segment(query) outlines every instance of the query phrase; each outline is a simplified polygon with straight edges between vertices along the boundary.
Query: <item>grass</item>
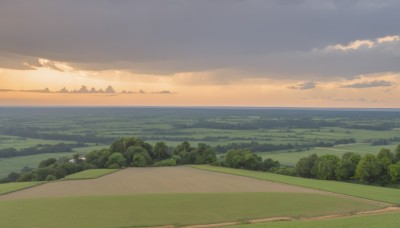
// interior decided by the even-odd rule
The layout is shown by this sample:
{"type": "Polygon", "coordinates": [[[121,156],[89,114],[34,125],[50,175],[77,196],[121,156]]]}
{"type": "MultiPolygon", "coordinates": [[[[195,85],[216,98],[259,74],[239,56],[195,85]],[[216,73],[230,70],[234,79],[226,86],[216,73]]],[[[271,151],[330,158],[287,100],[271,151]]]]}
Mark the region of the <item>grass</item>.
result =
{"type": "Polygon", "coordinates": [[[396,204],[400,204],[400,189],[388,188],[341,182],[335,181],[331,181],[319,180],[296,177],[282,175],[264,172],[257,171],[253,171],[238,169],[233,169],[229,168],[203,165],[190,166],[192,167],[212,171],[251,177],[259,179],[277,182],[299,186],[322,190],[332,192],[348,195],[369,199],[389,203],[396,204]]]}
{"type": "Polygon", "coordinates": [[[0,149],[10,148],[21,149],[36,146],[39,144],[48,144],[53,145],[61,143],[74,143],[71,141],[49,140],[37,139],[25,138],[13,136],[4,135],[0,135],[0,149]]]}
{"type": "Polygon", "coordinates": [[[72,152],[52,153],[32,155],[26,156],[7,158],[0,158],[0,178],[6,177],[9,173],[14,172],[19,172],[22,168],[26,166],[32,168],[37,168],[37,167],[41,161],[50,158],[71,157],[75,153],[85,154],[93,150],[97,149],[101,149],[107,146],[87,146],[89,147],[74,148],[72,152]]]}
{"type": "Polygon", "coordinates": [[[391,145],[377,146],[371,146],[368,144],[353,144],[351,145],[343,145],[337,146],[330,148],[314,148],[306,151],[296,152],[292,152],[270,153],[257,153],[264,158],[263,159],[267,158],[271,158],[275,160],[278,160],[281,164],[289,166],[295,166],[296,164],[301,158],[306,157],[312,154],[316,154],[319,156],[330,154],[340,157],[347,152],[353,152],[362,155],[369,153],[377,154],[381,148],[387,148],[392,150],[392,151],[396,148],[396,144],[391,145]]]}
{"type": "Polygon", "coordinates": [[[0,195],[24,189],[35,186],[41,183],[39,182],[18,182],[16,183],[10,183],[0,184],[0,195]]]}
{"type": "Polygon", "coordinates": [[[92,179],[100,177],[117,171],[120,169],[91,169],[89,170],[84,170],[84,171],[69,175],[64,178],[64,179],[68,180],[85,179],[92,179]]]}
{"type": "Polygon", "coordinates": [[[373,228],[383,228],[381,227],[390,228],[395,228],[399,227],[400,221],[400,212],[393,212],[389,213],[370,215],[363,215],[351,217],[335,218],[337,219],[318,221],[300,221],[278,222],[274,222],[255,224],[244,225],[234,226],[229,226],[232,228],[265,228],[263,227],[280,228],[292,227],[301,228],[321,228],[319,227],[330,228],[346,227],[357,228],[366,228],[364,227],[373,228]]]}
{"type": "Polygon", "coordinates": [[[5,227],[141,227],[173,224],[178,225],[201,224],[216,223],[230,221],[245,221],[251,219],[282,216],[297,217],[311,217],[332,214],[350,213],[363,210],[370,210],[379,207],[368,202],[326,195],[298,193],[202,193],[186,194],[150,194],[107,196],[89,196],[22,200],[1,201],[0,206],[0,220],[5,227]]]}
{"type": "Polygon", "coordinates": [[[21,169],[26,166],[32,168],[37,168],[37,167],[41,161],[51,157],[57,158],[71,156],[74,154],[70,152],[66,152],[64,153],[54,153],[42,154],[26,156],[19,157],[5,158],[0,158],[0,178],[6,177],[9,173],[14,172],[20,172],[21,169]]]}

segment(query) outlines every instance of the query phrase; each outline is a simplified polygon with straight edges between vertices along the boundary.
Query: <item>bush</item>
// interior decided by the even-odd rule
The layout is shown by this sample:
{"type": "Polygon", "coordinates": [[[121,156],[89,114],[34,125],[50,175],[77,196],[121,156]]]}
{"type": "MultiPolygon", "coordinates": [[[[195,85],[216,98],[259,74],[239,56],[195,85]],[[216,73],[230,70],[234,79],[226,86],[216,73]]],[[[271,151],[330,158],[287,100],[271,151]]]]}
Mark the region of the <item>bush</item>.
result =
{"type": "Polygon", "coordinates": [[[292,167],[281,167],[279,168],[275,168],[271,169],[271,172],[278,174],[286,175],[291,176],[296,176],[297,174],[296,169],[292,167]]]}
{"type": "Polygon", "coordinates": [[[172,159],[167,159],[165,160],[163,160],[155,163],[152,165],[156,167],[163,166],[176,166],[176,160],[172,159]]]}
{"type": "Polygon", "coordinates": [[[48,175],[45,179],[45,181],[53,181],[58,179],[56,177],[52,175],[48,175]]]}

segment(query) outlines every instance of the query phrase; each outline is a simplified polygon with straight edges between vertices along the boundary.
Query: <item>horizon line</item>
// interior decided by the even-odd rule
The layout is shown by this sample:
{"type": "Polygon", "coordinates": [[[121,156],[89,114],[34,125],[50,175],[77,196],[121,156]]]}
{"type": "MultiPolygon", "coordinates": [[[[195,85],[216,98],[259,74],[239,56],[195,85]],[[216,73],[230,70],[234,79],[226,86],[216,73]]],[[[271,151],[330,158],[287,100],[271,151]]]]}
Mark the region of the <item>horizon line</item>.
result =
{"type": "Polygon", "coordinates": [[[165,108],[188,109],[261,109],[279,109],[283,110],[286,109],[290,109],[321,110],[372,110],[370,111],[377,110],[375,111],[383,110],[381,111],[388,110],[395,110],[400,111],[400,108],[392,107],[385,107],[381,108],[371,107],[312,107],[290,106],[201,106],[203,105],[195,106],[187,106],[181,105],[183,106],[155,105],[147,106],[139,105],[141,106],[129,105],[103,105],[105,106],[99,105],[63,105],[58,106],[52,105],[0,105],[0,108],[158,108],[162,109],[165,108]]]}

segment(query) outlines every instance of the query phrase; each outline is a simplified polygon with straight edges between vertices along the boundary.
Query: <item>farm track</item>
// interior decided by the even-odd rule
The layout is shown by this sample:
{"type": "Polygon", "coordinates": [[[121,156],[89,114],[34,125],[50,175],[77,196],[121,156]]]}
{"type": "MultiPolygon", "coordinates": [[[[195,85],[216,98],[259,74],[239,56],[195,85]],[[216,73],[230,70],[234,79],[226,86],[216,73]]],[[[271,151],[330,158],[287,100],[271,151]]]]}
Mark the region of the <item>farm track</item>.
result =
{"type": "MultiPolygon", "coordinates": [[[[364,211],[351,214],[333,215],[322,216],[314,217],[301,218],[283,217],[276,217],[256,219],[245,221],[237,222],[228,222],[209,224],[203,224],[195,225],[183,226],[183,228],[211,228],[231,226],[235,225],[248,224],[256,224],[272,222],[287,221],[312,221],[329,220],[341,218],[346,218],[350,217],[368,215],[372,215],[393,212],[400,211],[400,207],[395,207],[392,206],[382,209],[368,211],[364,211]]],[[[152,228],[177,228],[177,226],[171,225],[162,226],[154,227],[152,228]]]]}

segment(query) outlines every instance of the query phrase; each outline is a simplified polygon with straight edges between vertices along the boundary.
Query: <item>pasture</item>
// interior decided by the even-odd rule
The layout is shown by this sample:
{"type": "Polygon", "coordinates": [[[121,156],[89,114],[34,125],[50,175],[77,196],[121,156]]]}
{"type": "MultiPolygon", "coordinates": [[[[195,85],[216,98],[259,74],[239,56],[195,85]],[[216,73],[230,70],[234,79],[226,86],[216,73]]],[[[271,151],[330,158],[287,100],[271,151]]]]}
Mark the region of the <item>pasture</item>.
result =
{"type": "Polygon", "coordinates": [[[162,167],[160,168],[129,168],[95,179],[52,182],[0,196],[0,221],[8,227],[44,227],[48,226],[67,227],[136,227],[170,225],[178,226],[230,222],[244,222],[248,220],[282,217],[288,217],[292,219],[306,218],[330,215],[344,215],[380,209],[389,206],[387,204],[316,190],[235,175],[213,172],[187,167],[162,167]]]}
{"type": "Polygon", "coordinates": [[[6,177],[9,173],[14,172],[18,172],[25,167],[36,168],[42,160],[49,158],[56,158],[56,159],[64,157],[71,157],[75,153],[85,154],[93,150],[101,149],[107,147],[103,145],[98,146],[94,145],[95,146],[82,147],[78,148],[74,148],[72,152],[53,153],[41,154],[25,156],[6,158],[0,158],[0,178],[6,177]]]}
{"type": "Polygon", "coordinates": [[[188,167],[156,167],[154,168],[127,168],[96,179],[82,180],[71,180],[54,182],[6,195],[0,197],[0,199],[11,199],[36,198],[74,196],[99,195],[110,195],[154,193],[204,193],[227,192],[279,192],[304,193],[327,194],[325,192],[294,186],[266,181],[245,177],[221,173],[217,173],[188,167]]]}
{"type": "Polygon", "coordinates": [[[64,180],[68,180],[87,179],[92,179],[104,176],[112,173],[118,171],[118,169],[88,169],[90,170],[85,170],[80,172],[69,175],[65,177],[64,176],[64,180]]]}
{"type": "Polygon", "coordinates": [[[252,224],[233,226],[228,227],[235,228],[262,228],[266,227],[275,228],[285,228],[289,227],[298,228],[321,228],[319,227],[330,228],[346,227],[357,228],[366,228],[364,227],[373,228],[397,228],[400,223],[400,212],[391,212],[383,214],[363,215],[348,217],[336,218],[324,220],[308,221],[294,221],[276,222],[272,222],[256,224],[252,224]]]}
{"type": "Polygon", "coordinates": [[[277,174],[265,172],[236,169],[204,165],[200,165],[196,166],[192,166],[192,167],[206,170],[249,177],[258,179],[271,181],[310,188],[315,189],[347,195],[394,204],[400,205],[400,189],[388,188],[348,183],[344,182],[332,181],[319,180],[296,177],[288,176],[277,174]]]}
{"type": "Polygon", "coordinates": [[[312,148],[309,150],[296,152],[296,151],[289,152],[287,151],[282,151],[274,153],[256,153],[264,159],[269,158],[279,161],[282,165],[289,166],[295,166],[296,164],[301,158],[306,157],[312,154],[316,154],[319,156],[330,154],[338,156],[340,158],[344,153],[349,152],[359,153],[357,154],[363,155],[367,153],[378,154],[379,150],[383,148],[389,149],[393,151],[396,148],[397,144],[376,146],[372,146],[368,144],[353,144],[349,145],[339,145],[332,147],[324,147],[312,148]]]}
{"type": "Polygon", "coordinates": [[[20,190],[26,189],[40,184],[40,182],[20,182],[16,183],[8,183],[0,184],[0,195],[1,195],[13,192],[20,190]]]}
{"type": "Polygon", "coordinates": [[[347,199],[324,195],[301,193],[278,193],[192,193],[119,195],[107,196],[90,196],[47,198],[24,200],[18,200],[0,201],[0,221],[8,227],[46,227],[50,226],[61,227],[143,227],[147,226],[204,224],[237,221],[246,221],[252,219],[274,217],[311,217],[332,214],[346,214],[364,210],[372,210],[380,207],[366,202],[354,201],[347,199]]]}

